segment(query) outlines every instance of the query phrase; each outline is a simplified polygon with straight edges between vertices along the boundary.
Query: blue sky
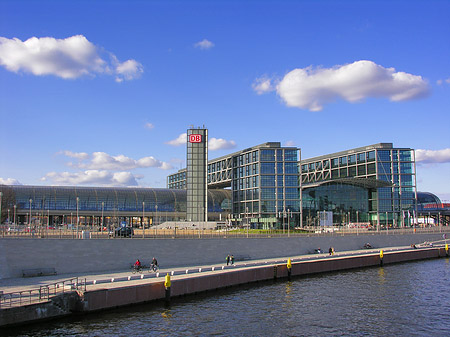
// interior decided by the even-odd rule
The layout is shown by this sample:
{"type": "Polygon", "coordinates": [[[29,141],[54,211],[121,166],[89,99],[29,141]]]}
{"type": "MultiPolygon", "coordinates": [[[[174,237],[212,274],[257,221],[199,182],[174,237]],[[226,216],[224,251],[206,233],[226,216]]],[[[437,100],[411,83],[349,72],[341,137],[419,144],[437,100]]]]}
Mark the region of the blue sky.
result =
{"type": "Polygon", "coordinates": [[[450,201],[450,1],[49,1],[19,1],[0,1],[0,184],[166,187],[166,176],[185,166],[185,147],[183,134],[190,125],[208,127],[211,158],[269,141],[300,147],[304,158],[316,156],[381,142],[392,142],[397,147],[416,148],[418,190],[432,192],[450,201]]]}

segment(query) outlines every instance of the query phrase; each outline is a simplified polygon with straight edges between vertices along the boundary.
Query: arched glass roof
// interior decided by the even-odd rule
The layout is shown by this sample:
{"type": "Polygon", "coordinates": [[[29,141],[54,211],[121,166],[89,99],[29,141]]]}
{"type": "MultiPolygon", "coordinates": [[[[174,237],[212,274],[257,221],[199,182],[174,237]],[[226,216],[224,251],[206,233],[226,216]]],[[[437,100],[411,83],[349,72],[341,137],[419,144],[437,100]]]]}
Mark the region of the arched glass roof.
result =
{"type": "MultiPolygon", "coordinates": [[[[4,202],[10,207],[16,205],[18,210],[23,209],[30,210],[58,210],[75,211],[77,207],[81,211],[97,211],[140,212],[144,211],[149,212],[185,212],[187,192],[183,190],[156,188],[83,187],[49,186],[0,185],[0,189],[4,195],[4,202]]],[[[221,212],[226,210],[231,201],[231,190],[208,190],[208,212],[221,212]]]]}

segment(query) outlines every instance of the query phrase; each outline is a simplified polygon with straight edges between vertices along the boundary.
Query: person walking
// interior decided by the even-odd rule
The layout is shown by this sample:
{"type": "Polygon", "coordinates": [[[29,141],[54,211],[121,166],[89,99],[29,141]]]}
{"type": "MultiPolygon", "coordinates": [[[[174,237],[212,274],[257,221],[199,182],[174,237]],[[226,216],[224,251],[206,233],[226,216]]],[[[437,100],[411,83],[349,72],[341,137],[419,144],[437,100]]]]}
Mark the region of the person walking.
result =
{"type": "Polygon", "coordinates": [[[228,267],[230,260],[230,255],[227,255],[226,259],[227,265],[228,267]]]}
{"type": "Polygon", "coordinates": [[[234,265],[234,255],[231,255],[231,264],[234,265]]]}

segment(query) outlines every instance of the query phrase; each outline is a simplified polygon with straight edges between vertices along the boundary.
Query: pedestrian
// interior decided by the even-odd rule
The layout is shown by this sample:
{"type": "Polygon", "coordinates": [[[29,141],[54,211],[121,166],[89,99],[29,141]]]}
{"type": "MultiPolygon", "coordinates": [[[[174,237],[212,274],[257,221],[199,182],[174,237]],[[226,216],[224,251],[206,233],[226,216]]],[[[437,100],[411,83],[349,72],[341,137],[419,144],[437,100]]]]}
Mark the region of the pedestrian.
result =
{"type": "Polygon", "coordinates": [[[227,255],[226,261],[227,263],[227,267],[229,265],[230,259],[230,255],[227,255]]]}
{"type": "Polygon", "coordinates": [[[329,255],[332,255],[333,251],[333,249],[331,246],[329,249],[329,255]]]}
{"type": "Polygon", "coordinates": [[[234,255],[231,255],[231,263],[233,266],[234,262],[234,255]]]}

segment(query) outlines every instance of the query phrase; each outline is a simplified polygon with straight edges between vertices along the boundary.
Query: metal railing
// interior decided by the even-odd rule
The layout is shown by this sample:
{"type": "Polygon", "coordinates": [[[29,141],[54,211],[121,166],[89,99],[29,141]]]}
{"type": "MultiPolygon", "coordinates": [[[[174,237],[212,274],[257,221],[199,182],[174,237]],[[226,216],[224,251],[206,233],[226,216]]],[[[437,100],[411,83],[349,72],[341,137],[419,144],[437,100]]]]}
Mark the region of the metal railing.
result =
{"type": "Polygon", "coordinates": [[[0,293],[0,309],[15,307],[49,301],[52,297],[77,290],[86,290],[86,282],[85,278],[80,284],[78,277],[69,279],[41,286],[37,288],[15,292],[5,293],[0,293]]]}
{"type": "MultiPolygon", "coordinates": [[[[324,227],[316,226],[308,226],[301,229],[275,229],[259,230],[239,228],[234,227],[227,229],[216,230],[206,229],[180,229],[176,228],[168,229],[147,229],[143,230],[138,228],[134,229],[134,234],[131,239],[162,239],[166,238],[175,239],[184,239],[189,238],[193,239],[224,238],[260,238],[322,236],[371,235],[382,235],[423,234],[450,233],[450,226],[416,227],[390,228],[371,228],[370,230],[366,228],[347,228],[344,226],[324,227]]],[[[25,232],[3,232],[2,238],[15,238],[66,239],[130,239],[131,238],[115,237],[108,232],[104,231],[81,230],[77,232],[73,230],[64,230],[56,229],[47,231],[39,235],[31,235],[25,232]]]]}

